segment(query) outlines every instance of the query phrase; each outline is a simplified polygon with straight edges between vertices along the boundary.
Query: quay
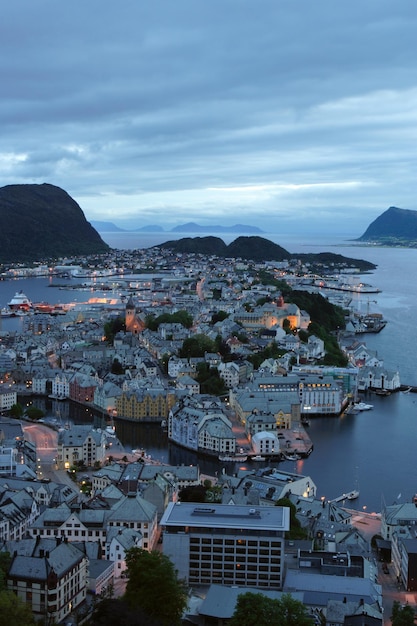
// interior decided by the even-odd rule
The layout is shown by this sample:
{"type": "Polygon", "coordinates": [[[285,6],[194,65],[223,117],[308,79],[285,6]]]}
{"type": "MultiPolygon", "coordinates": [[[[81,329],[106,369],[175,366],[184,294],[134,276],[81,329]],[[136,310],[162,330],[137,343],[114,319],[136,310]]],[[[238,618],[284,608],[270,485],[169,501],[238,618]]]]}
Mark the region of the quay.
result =
{"type": "MultiPolygon", "coordinates": [[[[285,455],[295,455],[305,458],[309,456],[313,450],[313,444],[301,422],[295,421],[290,429],[278,429],[274,432],[278,437],[280,444],[279,450],[270,455],[262,453],[262,457],[269,460],[285,460],[285,455]]],[[[259,457],[253,449],[242,424],[236,420],[232,420],[233,426],[233,431],[236,437],[238,447],[243,453],[248,455],[248,460],[255,457],[255,460],[260,460],[259,457]]]]}

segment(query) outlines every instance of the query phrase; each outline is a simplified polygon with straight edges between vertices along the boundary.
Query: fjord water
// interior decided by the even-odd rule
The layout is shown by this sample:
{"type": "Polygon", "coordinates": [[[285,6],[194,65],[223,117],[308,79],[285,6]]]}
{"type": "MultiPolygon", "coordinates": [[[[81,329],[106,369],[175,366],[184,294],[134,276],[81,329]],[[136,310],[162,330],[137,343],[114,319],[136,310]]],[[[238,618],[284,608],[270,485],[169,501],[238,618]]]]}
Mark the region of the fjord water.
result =
{"type": "MultiPolygon", "coordinates": [[[[361,496],[348,504],[360,510],[380,511],[384,503],[410,501],[417,489],[417,394],[399,392],[386,398],[369,395],[365,400],[375,405],[373,410],[348,416],[312,419],[309,433],[315,449],[309,458],[294,462],[285,461],[279,465],[283,470],[310,475],[317,486],[318,496],[332,499],[358,486],[361,496]]],[[[361,278],[381,290],[381,294],[355,295],[352,303],[357,309],[381,312],[389,323],[378,335],[362,335],[357,337],[378,353],[388,369],[400,370],[402,384],[417,385],[417,373],[415,365],[417,350],[416,315],[417,311],[417,290],[415,282],[417,271],[417,250],[401,248],[384,248],[354,245],[348,240],[355,237],[324,237],[264,235],[291,252],[335,252],[348,257],[365,259],[377,264],[377,270],[361,278]]],[[[172,463],[199,463],[202,471],[213,475],[222,469],[218,464],[168,444],[165,436],[158,427],[117,422],[117,433],[127,449],[143,447],[155,458],[172,463]]],[[[50,288],[48,279],[37,278],[12,281],[0,281],[0,306],[5,306],[16,291],[22,289],[32,301],[67,302],[75,300],[86,301],[90,296],[89,292],[67,291],[50,288]]],[[[146,248],[181,236],[168,233],[154,235],[117,233],[117,244],[111,234],[103,233],[102,237],[113,247],[123,249],[146,248]]],[[[2,321],[3,329],[19,329],[22,320],[6,320],[2,321]]],[[[236,237],[221,237],[228,243],[236,237]]],[[[228,467],[228,471],[237,469],[228,467]]]]}

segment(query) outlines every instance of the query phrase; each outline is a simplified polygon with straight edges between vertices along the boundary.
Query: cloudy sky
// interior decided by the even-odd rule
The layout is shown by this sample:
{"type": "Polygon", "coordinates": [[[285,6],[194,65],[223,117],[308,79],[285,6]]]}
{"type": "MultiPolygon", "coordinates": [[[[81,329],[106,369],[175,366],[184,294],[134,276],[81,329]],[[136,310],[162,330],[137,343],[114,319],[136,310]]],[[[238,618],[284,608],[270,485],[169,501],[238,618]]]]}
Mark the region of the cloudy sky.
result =
{"type": "Polygon", "coordinates": [[[251,224],[285,232],[302,230],[339,232],[345,229],[362,234],[370,222],[392,205],[417,211],[417,4],[415,0],[352,0],[344,3],[331,0],[151,0],[88,0],[68,2],[53,0],[15,0],[3,4],[0,26],[0,185],[47,182],[62,187],[79,203],[88,220],[108,220],[127,228],[158,223],[168,228],[191,220],[203,224],[251,224]]]}

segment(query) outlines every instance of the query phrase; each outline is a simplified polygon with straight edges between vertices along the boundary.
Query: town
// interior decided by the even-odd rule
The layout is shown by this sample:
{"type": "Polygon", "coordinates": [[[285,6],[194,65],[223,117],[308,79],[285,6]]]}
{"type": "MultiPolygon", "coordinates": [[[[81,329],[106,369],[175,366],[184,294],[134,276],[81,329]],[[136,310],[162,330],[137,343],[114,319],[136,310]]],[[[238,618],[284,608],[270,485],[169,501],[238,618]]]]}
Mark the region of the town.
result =
{"type": "Polygon", "coordinates": [[[68,289],[86,290],[86,302],[58,306],[30,301],[30,294],[19,294],[2,308],[2,317],[22,316],[23,332],[0,331],[0,409],[2,413],[0,459],[1,550],[12,555],[6,586],[29,604],[36,618],[51,617],[58,623],[88,618],[92,598],[106,593],[109,588],[124,589],[127,551],[132,547],[164,551],[195,596],[186,617],[196,624],[226,624],[233,614],[240,589],[291,595],[302,602],[316,624],[343,624],[346,617],[365,614],[376,624],[383,624],[389,606],[383,592],[387,580],[403,593],[416,591],[414,533],[417,511],[414,503],[386,507],[379,517],[365,520],[373,535],[362,532],[364,515],[348,507],[355,490],[332,501],[319,499],[313,478],[279,470],[276,462],[315,454],[307,430],[311,418],[367,409],[358,394],[365,391],[388,395],[402,388],[398,371],[389,371],[363,340],[365,332],[379,332],[386,322],[368,310],[362,315],[350,308],[349,291],[373,292],[358,282],[354,267],[313,267],[296,262],[254,262],[155,249],[117,252],[95,258],[60,260],[59,266],[14,267],[2,272],[4,281],[18,277],[51,276],[68,289]],[[118,422],[159,424],[174,444],[220,461],[249,461],[243,470],[206,477],[197,466],[172,466],[148,459],[144,450],[127,454],[116,438],[118,422]],[[22,398],[48,397],[62,408],[63,420],[42,418],[22,408],[22,398]],[[103,416],[104,428],[70,424],[70,402],[93,409],[103,416]],[[220,597],[234,589],[228,615],[218,610],[220,597]],[[48,568],[54,568],[56,583],[51,592],[48,568]],[[32,577],[36,558],[40,567],[45,576],[32,577]],[[326,317],[316,318],[318,309],[330,306],[326,317]],[[51,457],[43,462],[42,440],[51,457]]]}

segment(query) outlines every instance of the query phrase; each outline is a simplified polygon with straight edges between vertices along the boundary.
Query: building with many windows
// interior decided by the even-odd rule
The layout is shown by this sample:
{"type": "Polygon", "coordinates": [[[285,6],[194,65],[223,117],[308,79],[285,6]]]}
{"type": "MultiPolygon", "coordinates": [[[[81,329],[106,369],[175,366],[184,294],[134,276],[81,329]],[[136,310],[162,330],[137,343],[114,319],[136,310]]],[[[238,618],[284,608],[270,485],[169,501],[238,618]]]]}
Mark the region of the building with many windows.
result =
{"type": "Polygon", "coordinates": [[[172,560],[180,578],[184,578],[190,586],[215,583],[229,585],[245,585],[253,587],[279,589],[283,586],[284,570],[284,533],[289,530],[290,520],[290,510],[286,507],[257,507],[219,504],[207,505],[180,502],[169,504],[161,520],[161,526],[164,533],[163,552],[172,560]]]}
{"type": "Polygon", "coordinates": [[[59,469],[68,469],[72,466],[81,462],[88,466],[92,466],[98,463],[102,463],[106,455],[106,437],[103,431],[94,429],[87,425],[74,425],[70,429],[60,431],[58,436],[57,457],[57,464],[59,469]]]}
{"type": "Polygon", "coordinates": [[[88,570],[88,560],[85,554],[76,547],[60,537],[49,539],[25,539],[13,543],[13,554],[11,564],[7,576],[7,589],[13,592],[24,602],[30,606],[35,617],[43,619],[47,623],[60,623],[84,602],[86,597],[88,570]]]}

